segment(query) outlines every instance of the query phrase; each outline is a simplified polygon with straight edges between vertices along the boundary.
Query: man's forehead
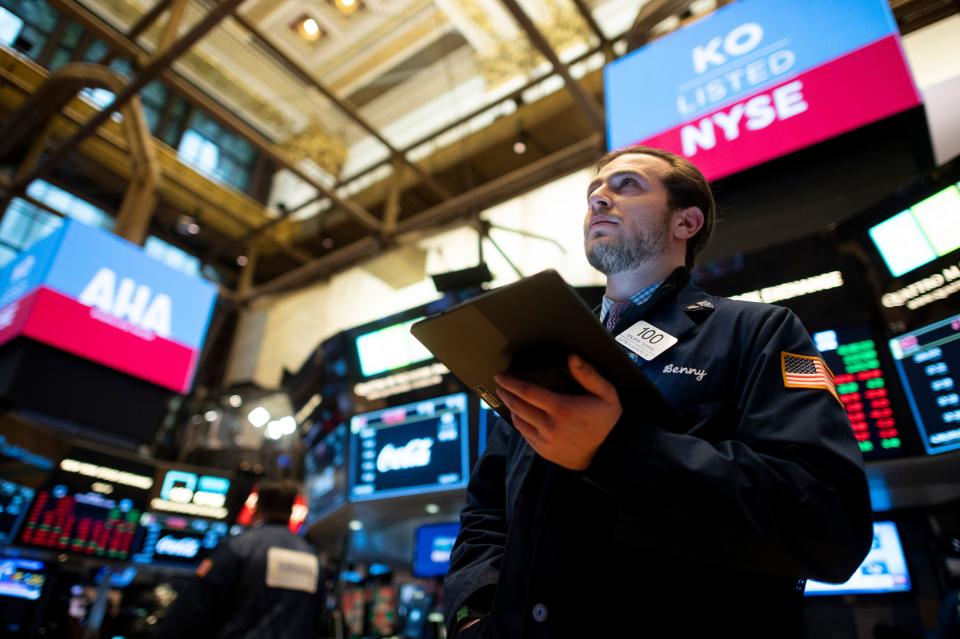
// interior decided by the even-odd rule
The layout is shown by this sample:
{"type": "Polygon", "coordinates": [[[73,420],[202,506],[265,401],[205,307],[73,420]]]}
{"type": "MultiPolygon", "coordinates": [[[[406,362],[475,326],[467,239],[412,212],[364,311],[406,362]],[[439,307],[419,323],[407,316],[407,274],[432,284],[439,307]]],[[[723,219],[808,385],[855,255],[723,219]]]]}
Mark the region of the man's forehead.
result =
{"type": "Polygon", "coordinates": [[[599,169],[596,176],[603,176],[627,170],[636,170],[645,174],[663,178],[671,169],[670,163],[663,158],[643,153],[626,153],[615,158],[599,169]]]}

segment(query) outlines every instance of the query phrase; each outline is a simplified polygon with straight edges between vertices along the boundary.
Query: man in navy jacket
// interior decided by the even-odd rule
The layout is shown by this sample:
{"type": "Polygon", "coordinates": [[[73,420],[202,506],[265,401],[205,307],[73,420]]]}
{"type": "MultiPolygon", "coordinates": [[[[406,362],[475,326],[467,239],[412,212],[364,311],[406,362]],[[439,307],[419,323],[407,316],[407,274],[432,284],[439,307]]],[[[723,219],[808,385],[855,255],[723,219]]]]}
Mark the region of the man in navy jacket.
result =
{"type": "Polygon", "coordinates": [[[713,297],[691,285],[687,269],[711,236],[716,207],[707,181],[688,160],[656,149],[634,147],[603,157],[588,190],[584,237],[588,261],[608,277],[600,318],[676,410],[676,419],[652,419],[637,408],[625,413],[621,401],[629,389],[615,389],[581,358],[570,356],[570,372],[588,393],[565,396],[506,375],[498,376],[498,394],[513,414],[513,426],[499,419],[472,476],[446,583],[447,625],[454,637],[798,637],[804,580],[846,581],[868,551],[872,538],[871,509],[861,455],[827,368],[798,319],[786,308],[713,297]]]}

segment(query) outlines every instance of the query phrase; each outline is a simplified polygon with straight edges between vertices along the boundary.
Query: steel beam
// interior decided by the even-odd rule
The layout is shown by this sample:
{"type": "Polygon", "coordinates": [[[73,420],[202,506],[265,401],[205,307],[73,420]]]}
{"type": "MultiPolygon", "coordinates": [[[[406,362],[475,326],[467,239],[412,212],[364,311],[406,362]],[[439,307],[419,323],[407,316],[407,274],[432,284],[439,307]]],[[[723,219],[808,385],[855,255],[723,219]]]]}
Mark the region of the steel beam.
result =
{"type": "Polygon", "coordinates": [[[593,16],[591,11],[585,0],[572,0],[576,8],[590,29],[596,36],[605,55],[608,61],[612,60],[615,56],[611,42],[606,36],[593,16]]]}
{"type": "MultiPolygon", "coordinates": [[[[379,219],[355,202],[341,197],[298,167],[273,143],[258,131],[171,69],[164,69],[160,77],[182,96],[216,117],[228,128],[254,146],[257,150],[276,164],[290,172],[345,210],[366,228],[379,232],[381,225],[379,219]]],[[[110,46],[121,50],[133,59],[150,58],[150,53],[105,22],[74,0],[47,0],[52,6],[94,33],[110,46]]]]}
{"type": "Polygon", "coordinates": [[[440,185],[418,165],[407,159],[403,152],[396,149],[349,101],[338,96],[310,72],[291,59],[287,54],[278,48],[275,44],[244,16],[237,14],[233,17],[238,23],[259,41],[291,71],[303,81],[317,90],[343,113],[371,135],[379,142],[388,149],[392,157],[398,158],[405,165],[414,171],[423,183],[441,199],[446,199],[452,195],[440,185]]]}
{"type": "Polygon", "coordinates": [[[521,7],[516,0],[500,0],[521,27],[537,50],[552,64],[554,71],[562,77],[575,102],[594,128],[602,135],[605,133],[605,127],[603,110],[594,97],[587,92],[570,73],[569,69],[560,59],[548,41],[521,7]]]}
{"type": "Polygon", "coordinates": [[[469,204],[475,209],[491,206],[507,198],[544,183],[550,178],[587,165],[600,157],[603,151],[601,135],[594,134],[587,138],[503,176],[399,222],[394,233],[380,241],[367,236],[253,288],[241,301],[248,302],[260,297],[307,285],[312,282],[355,265],[371,257],[393,242],[401,234],[418,232],[451,224],[460,219],[468,220],[472,215],[469,204]]]}

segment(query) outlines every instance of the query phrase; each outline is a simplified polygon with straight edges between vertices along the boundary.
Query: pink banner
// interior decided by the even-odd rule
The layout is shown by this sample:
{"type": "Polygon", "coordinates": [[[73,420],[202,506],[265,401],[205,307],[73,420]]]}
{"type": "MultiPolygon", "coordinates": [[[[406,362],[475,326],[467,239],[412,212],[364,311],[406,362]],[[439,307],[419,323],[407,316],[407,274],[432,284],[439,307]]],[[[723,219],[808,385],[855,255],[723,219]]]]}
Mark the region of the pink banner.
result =
{"type": "Polygon", "coordinates": [[[906,66],[897,35],[892,35],[751,96],[743,98],[685,124],[644,140],[643,144],[672,151],[688,158],[712,181],[904,111],[920,104],[921,99],[906,66]]]}
{"type": "Polygon", "coordinates": [[[176,342],[153,335],[146,334],[136,326],[102,313],[98,309],[86,306],[70,298],[45,287],[40,287],[31,295],[19,300],[17,304],[32,304],[21,332],[26,336],[49,345],[141,378],[147,381],[181,393],[187,393],[197,361],[198,352],[176,342]]]}

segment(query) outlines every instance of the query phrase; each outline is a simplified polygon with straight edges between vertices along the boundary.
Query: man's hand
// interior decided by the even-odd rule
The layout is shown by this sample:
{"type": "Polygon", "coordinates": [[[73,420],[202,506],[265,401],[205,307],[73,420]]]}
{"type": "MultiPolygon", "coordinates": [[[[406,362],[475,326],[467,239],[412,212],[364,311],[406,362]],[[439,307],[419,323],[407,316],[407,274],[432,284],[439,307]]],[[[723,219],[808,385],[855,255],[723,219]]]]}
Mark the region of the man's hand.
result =
{"type": "Polygon", "coordinates": [[[497,393],[512,414],[513,425],[540,456],[563,467],[574,470],[584,470],[589,466],[596,452],[621,416],[622,408],[616,389],[591,366],[575,354],[569,357],[569,368],[572,375],[588,393],[584,395],[568,395],[556,393],[531,383],[502,374],[495,377],[499,387],[497,393]]]}

